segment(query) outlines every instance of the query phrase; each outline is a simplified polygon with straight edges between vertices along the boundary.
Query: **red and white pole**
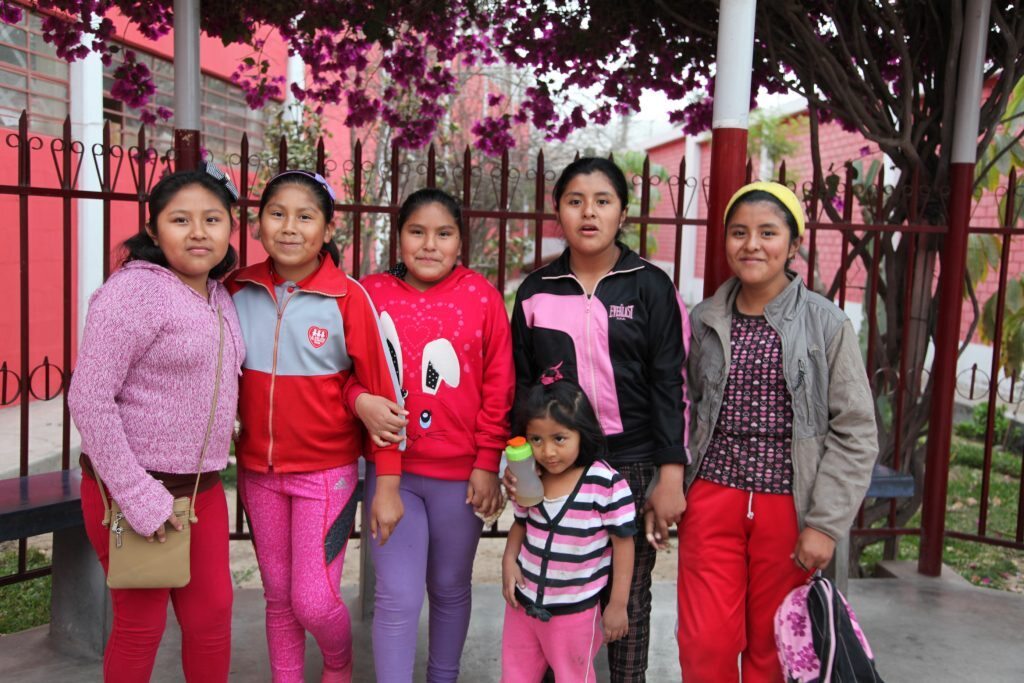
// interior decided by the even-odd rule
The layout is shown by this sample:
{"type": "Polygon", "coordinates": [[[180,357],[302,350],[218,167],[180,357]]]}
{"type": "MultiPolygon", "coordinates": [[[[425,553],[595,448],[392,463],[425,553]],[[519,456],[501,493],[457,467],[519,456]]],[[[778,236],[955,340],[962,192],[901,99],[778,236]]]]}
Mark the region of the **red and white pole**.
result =
{"type": "Polygon", "coordinates": [[[719,16],[711,150],[709,196],[704,281],[704,296],[709,297],[730,275],[725,256],[724,209],[733,193],[743,185],[745,178],[747,136],[751,83],[756,0],[721,0],[719,16]]]}
{"type": "Polygon", "coordinates": [[[200,0],[174,0],[173,26],[174,30],[174,122],[175,171],[196,169],[201,161],[200,152],[201,74],[200,67],[200,0]]]}
{"type": "Polygon", "coordinates": [[[948,226],[941,252],[941,277],[939,281],[939,310],[932,371],[934,379],[929,425],[923,498],[921,538],[918,572],[931,576],[939,576],[941,571],[945,528],[945,517],[949,470],[953,405],[956,386],[957,363],[970,214],[979,129],[979,114],[991,0],[969,0],[965,13],[960,56],[950,174],[950,196],[948,226]]]}

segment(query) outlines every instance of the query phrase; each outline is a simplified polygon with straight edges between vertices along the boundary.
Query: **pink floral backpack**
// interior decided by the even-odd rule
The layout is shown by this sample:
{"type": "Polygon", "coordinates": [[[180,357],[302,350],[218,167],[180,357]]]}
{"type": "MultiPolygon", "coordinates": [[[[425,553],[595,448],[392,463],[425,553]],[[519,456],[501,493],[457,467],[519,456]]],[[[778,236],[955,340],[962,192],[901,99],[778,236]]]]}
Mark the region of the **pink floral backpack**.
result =
{"type": "Polygon", "coordinates": [[[876,670],[872,651],[847,601],[830,581],[817,572],[808,583],[791,591],[775,614],[775,638],[781,665],[787,683],[844,683],[883,682],[876,670]]]}

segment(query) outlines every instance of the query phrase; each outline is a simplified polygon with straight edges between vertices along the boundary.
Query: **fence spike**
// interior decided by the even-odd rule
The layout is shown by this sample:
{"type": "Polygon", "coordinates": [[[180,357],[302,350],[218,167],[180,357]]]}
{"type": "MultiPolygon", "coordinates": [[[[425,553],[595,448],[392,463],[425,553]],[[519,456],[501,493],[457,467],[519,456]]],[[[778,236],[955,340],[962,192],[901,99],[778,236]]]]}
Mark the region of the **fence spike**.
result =
{"type": "Polygon", "coordinates": [[[426,186],[429,188],[436,188],[436,152],[434,144],[432,142],[428,150],[427,171],[426,186]]]}
{"type": "Polygon", "coordinates": [[[1007,192],[1005,198],[1005,207],[1003,226],[1007,228],[1013,227],[1016,222],[1016,201],[1017,179],[1017,168],[1011,168],[1008,178],[1007,192]]]}

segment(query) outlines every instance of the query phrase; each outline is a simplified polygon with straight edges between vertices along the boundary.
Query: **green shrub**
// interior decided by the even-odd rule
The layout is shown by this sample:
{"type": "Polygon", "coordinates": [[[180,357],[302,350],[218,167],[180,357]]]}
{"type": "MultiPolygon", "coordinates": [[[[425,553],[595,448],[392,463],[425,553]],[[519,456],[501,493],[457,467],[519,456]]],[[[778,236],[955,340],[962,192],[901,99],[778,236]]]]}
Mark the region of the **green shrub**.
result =
{"type": "MultiPolygon", "coordinates": [[[[979,470],[984,468],[984,445],[973,441],[955,438],[951,445],[951,463],[979,470]]],[[[995,445],[992,452],[992,469],[994,473],[1019,478],[1021,470],[1021,456],[1017,453],[1005,450],[995,445]]]]}
{"type": "MultiPolygon", "coordinates": [[[[985,438],[988,416],[988,403],[980,403],[973,408],[971,419],[956,425],[955,430],[957,435],[967,438],[981,441],[985,438]]],[[[1003,443],[1010,426],[1010,420],[1006,417],[1005,408],[998,407],[993,426],[995,443],[1003,443]]]]}

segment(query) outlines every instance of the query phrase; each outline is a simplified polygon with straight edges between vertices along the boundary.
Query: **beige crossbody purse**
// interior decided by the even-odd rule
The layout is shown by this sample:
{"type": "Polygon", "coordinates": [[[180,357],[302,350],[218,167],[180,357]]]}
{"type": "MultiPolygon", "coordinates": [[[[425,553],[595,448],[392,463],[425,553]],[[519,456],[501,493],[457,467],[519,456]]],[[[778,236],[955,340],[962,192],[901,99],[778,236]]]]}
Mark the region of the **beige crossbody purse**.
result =
{"type": "Polygon", "coordinates": [[[96,476],[104,506],[104,525],[110,529],[107,585],[111,588],[176,588],[186,586],[190,580],[190,526],[198,521],[195,512],[195,500],[197,496],[203,464],[216,412],[219,396],[224,344],[224,328],[222,312],[218,306],[219,344],[214,392],[192,497],[182,497],[174,499],[173,514],[182,521],[182,530],[167,529],[166,542],[149,541],[131,529],[116,501],[108,497],[102,481],[96,476]]]}

